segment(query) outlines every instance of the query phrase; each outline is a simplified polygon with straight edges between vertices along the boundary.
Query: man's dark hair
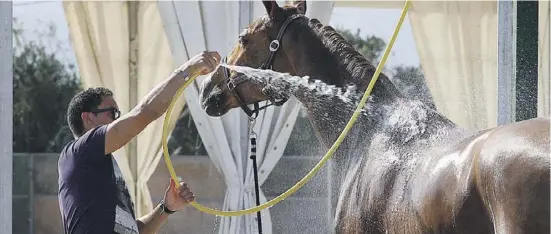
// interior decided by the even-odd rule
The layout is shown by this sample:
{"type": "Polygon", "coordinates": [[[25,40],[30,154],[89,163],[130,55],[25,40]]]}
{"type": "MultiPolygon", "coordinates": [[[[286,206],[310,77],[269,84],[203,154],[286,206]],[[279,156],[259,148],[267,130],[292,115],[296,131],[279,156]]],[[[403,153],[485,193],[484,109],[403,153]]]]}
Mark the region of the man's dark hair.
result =
{"type": "Polygon", "coordinates": [[[89,112],[98,107],[101,103],[103,97],[112,97],[113,93],[109,89],[101,87],[97,87],[95,88],[89,88],[76,94],[71,100],[68,106],[67,113],[67,120],[70,128],[73,134],[77,137],[79,137],[84,134],[84,125],[81,116],[82,112],[89,112]]]}

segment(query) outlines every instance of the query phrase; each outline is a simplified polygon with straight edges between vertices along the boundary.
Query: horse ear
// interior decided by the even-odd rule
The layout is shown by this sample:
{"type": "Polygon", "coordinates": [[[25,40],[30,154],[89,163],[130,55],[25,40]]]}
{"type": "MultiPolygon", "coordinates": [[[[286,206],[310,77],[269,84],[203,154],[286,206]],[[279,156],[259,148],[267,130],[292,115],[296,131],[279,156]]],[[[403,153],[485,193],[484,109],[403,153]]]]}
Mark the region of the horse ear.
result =
{"type": "Polygon", "coordinates": [[[273,18],[275,15],[275,10],[279,7],[276,1],[262,1],[265,7],[266,11],[269,16],[273,18]]]}
{"type": "Polygon", "coordinates": [[[298,13],[304,15],[306,14],[307,6],[307,5],[306,1],[294,1],[293,4],[297,10],[298,13]]]}

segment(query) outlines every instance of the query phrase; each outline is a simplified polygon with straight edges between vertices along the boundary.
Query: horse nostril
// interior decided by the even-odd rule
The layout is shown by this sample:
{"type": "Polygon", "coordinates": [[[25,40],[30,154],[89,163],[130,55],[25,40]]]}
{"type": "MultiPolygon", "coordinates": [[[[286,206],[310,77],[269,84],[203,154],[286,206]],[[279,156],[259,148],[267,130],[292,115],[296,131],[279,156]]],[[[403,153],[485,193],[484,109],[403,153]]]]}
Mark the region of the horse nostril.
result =
{"type": "Polygon", "coordinates": [[[215,94],[210,96],[206,99],[206,103],[208,103],[212,105],[220,105],[222,103],[223,99],[222,95],[215,94]]]}
{"type": "Polygon", "coordinates": [[[214,99],[216,106],[220,106],[219,107],[223,105],[225,102],[224,96],[222,95],[216,95],[214,98],[214,99]]]}

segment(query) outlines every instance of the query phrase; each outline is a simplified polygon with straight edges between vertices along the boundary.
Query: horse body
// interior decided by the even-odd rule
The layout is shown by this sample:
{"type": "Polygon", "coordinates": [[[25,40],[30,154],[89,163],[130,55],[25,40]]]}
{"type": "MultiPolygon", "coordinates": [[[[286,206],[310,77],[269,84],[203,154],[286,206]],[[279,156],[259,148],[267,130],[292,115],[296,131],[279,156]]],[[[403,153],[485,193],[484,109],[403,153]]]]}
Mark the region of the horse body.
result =
{"type": "MultiPolygon", "coordinates": [[[[345,139],[334,160],[346,160],[337,163],[337,173],[342,172],[344,176],[338,202],[335,227],[337,233],[535,233],[549,233],[549,118],[540,118],[514,123],[473,133],[460,128],[440,114],[417,101],[398,96],[391,98],[381,98],[377,101],[370,101],[353,129],[345,139]]],[[[274,79],[263,89],[268,93],[275,93],[273,86],[278,90],[286,90],[304,104],[309,111],[316,130],[324,143],[331,145],[352,114],[360,93],[342,98],[324,93],[336,93],[338,88],[331,92],[325,88],[311,89],[307,84],[294,89],[288,85],[287,79],[274,79]]]]}
{"type": "MultiPolygon", "coordinates": [[[[418,101],[402,96],[386,76],[381,74],[360,117],[333,157],[336,167],[335,179],[340,185],[334,225],[336,233],[543,233],[549,233],[550,168],[549,131],[550,122],[548,118],[527,120],[477,132],[469,132],[459,127],[439,113],[418,101]]],[[[375,68],[330,27],[324,26],[314,19],[290,24],[285,19],[292,15],[305,12],[305,2],[300,2],[296,8],[279,8],[275,2],[264,2],[269,15],[254,23],[228,58],[229,63],[244,66],[259,67],[264,54],[273,59],[273,70],[312,78],[308,81],[296,81],[297,77],[283,76],[279,73],[246,81],[241,80],[234,93],[222,84],[231,77],[223,77],[219,71],[205,80],[201,90],[204,109],[212,116],[222,115],[232,108],[241,107],[234,99],[236,95],[247,104],[265,100],[285,99],[294,96],[306,107],[318,138],[328,147],[333,144],[353,113],[374,72],[375,68]],[[289,41],[281,45],[282,53],[274,54],[258,46],[268,43],[276,35],[284,35],[281,39],[289,41]],[[278,25],[292,25],[284,33],[278,32],[278,25]],[[315,86],[313,80],[322,81],[315,86]],[[253,40],[258,43],[245,43],[253,40]]],[[[230,75],[237,77],[238,72],[234,71],[230,75]]]]}

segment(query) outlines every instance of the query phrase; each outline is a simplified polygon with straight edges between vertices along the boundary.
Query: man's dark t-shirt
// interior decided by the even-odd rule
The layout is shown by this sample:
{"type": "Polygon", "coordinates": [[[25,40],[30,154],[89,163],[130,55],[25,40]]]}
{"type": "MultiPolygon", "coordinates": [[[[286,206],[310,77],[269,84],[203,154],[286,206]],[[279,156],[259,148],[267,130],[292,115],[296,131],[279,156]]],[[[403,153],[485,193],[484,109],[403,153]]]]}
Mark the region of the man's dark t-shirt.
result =
{"type": "Polygon", "coordinates": [[[138,233],[133,210],[133,205],[123,178],[116,161],[111,154],[105,156],[105,136],[107,125],[103,125],[89,131],[79,138],[68,143],[62,151],[58,162],[59,184],[58,199],[65,233],[77,234],[84,233],[96,234],[111,233],[127,233],[131,234],[138,233]]]}

